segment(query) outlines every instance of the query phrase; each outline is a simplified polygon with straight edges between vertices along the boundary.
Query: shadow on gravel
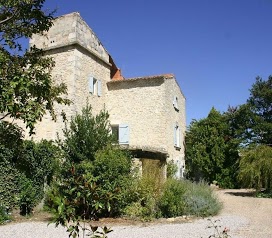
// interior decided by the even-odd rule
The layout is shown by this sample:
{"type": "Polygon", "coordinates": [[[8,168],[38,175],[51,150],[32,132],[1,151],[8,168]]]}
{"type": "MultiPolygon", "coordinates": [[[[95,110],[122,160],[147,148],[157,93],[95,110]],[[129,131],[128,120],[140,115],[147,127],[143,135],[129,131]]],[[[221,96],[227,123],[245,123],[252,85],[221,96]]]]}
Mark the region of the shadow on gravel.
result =
{"type": "Polygon", "coordinates": [[[238,191],[236,192],[226,192],[226,194],[234,195],[234,196],[249,197],[255,197],[255,192],[253,191],[238,191]]]}

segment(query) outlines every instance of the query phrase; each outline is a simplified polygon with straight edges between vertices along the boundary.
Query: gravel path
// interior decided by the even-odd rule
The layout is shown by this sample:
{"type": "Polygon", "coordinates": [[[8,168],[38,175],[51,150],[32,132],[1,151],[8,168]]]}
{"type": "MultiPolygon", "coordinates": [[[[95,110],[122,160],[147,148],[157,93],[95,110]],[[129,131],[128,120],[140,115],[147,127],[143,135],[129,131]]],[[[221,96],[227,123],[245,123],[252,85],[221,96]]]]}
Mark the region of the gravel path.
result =
{"type": "MultiPolygon", "coordinates": [[[[230,229],[229,235],[230,234],[232,238],[240,238],[244,237],[249,238],[272,238],[272,199],[266,199],[246,197],[246,190],[223,190],[217,191],[219,198],[224,202],[224,207],[221,213],[217,216],[212,218],[212,221],[219,219],[219,224],[222,231],[225,227],[230,229]]],[[[206,218],[190,222],[177,224],[171,223],[164,224],[160,223],[148,225],[112,226],[113,232],[109,234],[109,238],[171,238],[207,238],[215,232],[215,230],[207,227],[210,223],[206,218]]],[[[47,223],[41,222],[25,222],[21,223],[17,223],[0,226],[0,238],[68,238],[68,235],[63,227],[55,228],[53,224],[47,225],[47,223]]]]}

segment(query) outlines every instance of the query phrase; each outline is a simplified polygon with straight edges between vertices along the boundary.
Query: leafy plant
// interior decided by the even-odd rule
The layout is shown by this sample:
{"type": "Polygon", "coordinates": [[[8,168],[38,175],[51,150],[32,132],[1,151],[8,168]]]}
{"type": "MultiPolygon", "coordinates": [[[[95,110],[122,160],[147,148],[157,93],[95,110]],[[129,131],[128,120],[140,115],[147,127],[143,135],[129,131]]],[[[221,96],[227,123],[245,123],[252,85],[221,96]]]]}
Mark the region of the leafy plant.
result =
{"type": "Polygon", "coordinates": [[[131,157],[128,152],[122,150],[115,146],[108,145],[107,147],[97,152],[93,164],[92,174],[96,183],[99,188],[98,194],[100,198],[100,201],[102,206],[99,216],[116,216],[121,214],[122,210],[128,203],[130,199],[130,195],[128,192],[128,187],[131,186],[133,178],[132,179],[131,172],[132,162],[131,157]]]}
{"type": "Polygon", "coordinates": [[[95,157],[95,153],[105,147],[112,142],[112,137],[110,132],[109,115],[106,111],[102,111],[94,117],[92,114],[92,108],[88,103],[82,110],[81,114],[78,114],[74,117],[72,117],[70,123],[65,125],[65,129],[63,131],[64,137],[63,141],[59,140],[59,143],[62,149],[64,150],[66,159],[73,163],[79,163],[82,161],[94,161],[95,157]]]}
{"type": "Polygon", "coordinates": [[[69,232],[69,237],[79,237],[80,230],[83,234],[83,238],[86,235],[93,237],[108,237],[105,235],[112,231],[106,227],[102,228],[102,231],[99,231],[97,227],[92,227],[91,225],[91,230],[85,227],[86,219],[97,219],[96,215],[104,205],[100,201],[100,197],[98,193],[99,188],[97,187],[95,182],[91,179],[86,179],[83,175],[77,174],[76,168],[72,167],[70,171],[70,177],[65,178],[55,184],[55,185],[47,195],[47,205],[49,205],[51,210],[54,214],[53,222],[57,225],[55,226],[61,225],[67,228],[67,232],[69,232]],[[83,221],[83,225],[79,224],[82,219],[83,221]],[[87,231],[90,234],[86,234],[87,231]]]}
{"type": "Polygon", "coordinates": [[[173,179],[168,179],[164,185],[163,187],[162,194],[159,200],[159,208],[163,217],[174,217],[179,216],[184,214],[185,208],[185,204],[184,195],[187,189],[185,185],[181,181],[173,179]]]}
{"type": "Polygon", "coordinates": [[[157,217],[161,217],[160,211],[158,207],[158,201],[160,197],[161,193],[162,187],[164,180],[161,175],[162,171],[160,166],[158,166],[158,163],[154,163],[150,160],[146,160],[143,164],[143,174],[141,178],[137,178],[133,181],[134,183],[131,190],[130,194],[133,194],[130,199],[130,203],[124,210],[124,215],[134,218],[139,218],[145,220],[151,220],[157,217]]]}
{"type": "Polygon", "coordinates": [[[213,228],[214,230],[214,234],[210,235],[209,238],[225,238],[232,237],[228,234],[229,230],[229,229],[225,227],[222,231],[221,229],[221,225],[217,223],[221,222],[219,221],[221,220],[214,220],[214,221],[210,219],[206,219],[212,224],[207,227],[208,228],[213,228]]]}
{"type": "Polygon", "coordinates": [[[4,223],[9,220],[10,220],[10,215],[8,213],[8,208],[6,206],[0,205],[0,225],[4,223]]]}
{"type": "Polygon", "coordinates": [[[20,190],[19,196],[19,200],[20,214],[23,215],[29,215],[32,211],[34,207],[37,203],[39,201],[39,197],[36,196],[38,190],[42,190],[42,187],[36,188],[31,180],[22,175],[19,182],[20,190]]]}
{"type": "Polygon", "coordinates": [[[178,170],[178,166],[174,163],[174,160],[172,160],[168,162],[167,165],[167,178],[174,178],[178,170]]]}
{"type": "Polygon", "coordinates": [[[198,183],[194,183],[187,181],[182,181],[186,187],[186,191],[184,195],[185,209],[185,214],[199,216],[203,217],[215,215],[219,212],[222,207],[222,205],[218,200],[218,199],[215,195],[212,190],[206,183],[202,181],[198,183]]]}

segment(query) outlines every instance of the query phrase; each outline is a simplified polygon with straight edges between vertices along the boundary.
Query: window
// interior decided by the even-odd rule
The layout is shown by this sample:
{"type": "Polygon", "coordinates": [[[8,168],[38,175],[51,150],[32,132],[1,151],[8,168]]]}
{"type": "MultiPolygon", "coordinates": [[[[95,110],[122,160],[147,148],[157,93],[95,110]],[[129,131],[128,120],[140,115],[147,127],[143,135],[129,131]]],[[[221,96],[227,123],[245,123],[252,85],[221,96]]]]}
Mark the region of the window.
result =
{"type": "Polygon", "coordinates": [[[114,143],[118,143],[119,141],[119,125],[112,125],[111,128],[113,138],[114,142],[114,143]]]}
{"type": "Polygon", "coordinates": [[[91,76],[89,79],[89,92],[94,95],[96,95],[100,97],[102,94],[102,84],[101,80],[95,79],[95,78],[91,76]]]}
{"type": "Polygon", "coordinates": [[[112,125],[111,128],[114,141],[115,142],[121,144],[129,144],[129,126],[126,124],[121,124],[119,125],[112,125]]]}
{"type": "Polygon", "coordinates": [[[181,140],[180,135],[180,128],[177,123],[174,125],[174,145],[176,148],[180,148],[181,147],[181,143],[179,142],[181,142],[180,138],[181,140]]]}
{"type": "Polygon", "coordinates": [[[174,97],[173,101],[173,105],[176,111],[177,110],[178,111],[179,110],[178,105],[178,99],[175,95],[174,97]]]}

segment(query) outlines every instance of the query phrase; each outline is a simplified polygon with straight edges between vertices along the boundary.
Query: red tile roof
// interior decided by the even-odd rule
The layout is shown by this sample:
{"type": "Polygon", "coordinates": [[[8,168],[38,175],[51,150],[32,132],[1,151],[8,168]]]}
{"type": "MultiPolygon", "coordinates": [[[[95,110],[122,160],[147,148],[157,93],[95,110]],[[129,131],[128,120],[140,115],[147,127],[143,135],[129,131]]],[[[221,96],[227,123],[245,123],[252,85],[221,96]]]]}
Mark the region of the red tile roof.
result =
{"type": "Polygon", "coordinates": [[[122,78],[113,78],[109,83],[117,82],[132,81],[141,80],[158,79],[167,79],[174,78],[174,74],[160,74],[162,75],[146,76],[142,77],[128,78],[120,77],[122,78]]]}

